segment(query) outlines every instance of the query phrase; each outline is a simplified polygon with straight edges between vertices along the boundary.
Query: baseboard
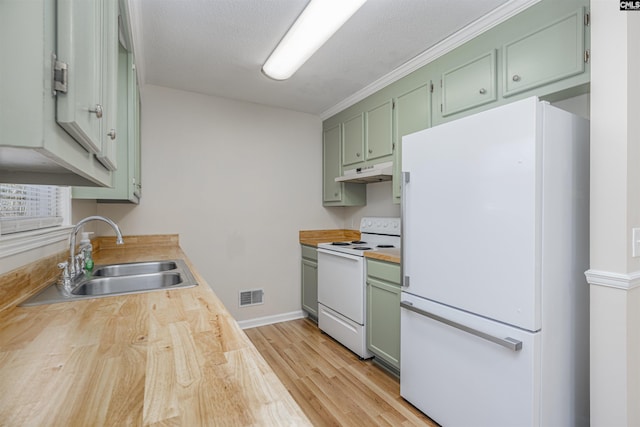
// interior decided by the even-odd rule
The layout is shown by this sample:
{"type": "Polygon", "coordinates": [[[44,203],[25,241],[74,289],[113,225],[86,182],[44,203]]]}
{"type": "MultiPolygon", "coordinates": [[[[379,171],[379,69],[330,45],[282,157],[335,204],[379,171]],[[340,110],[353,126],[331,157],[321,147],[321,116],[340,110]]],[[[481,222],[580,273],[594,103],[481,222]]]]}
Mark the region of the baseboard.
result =
{"type": "Polygon", "coordinates": [[[276,323],[304,318],[307,316],[306,312],[300,310],[292,312],[285,313],[269,316],[262,317],[240,321],[237,322],[242,329],[248,329],[256,327],[268,325],[276,323]]]}

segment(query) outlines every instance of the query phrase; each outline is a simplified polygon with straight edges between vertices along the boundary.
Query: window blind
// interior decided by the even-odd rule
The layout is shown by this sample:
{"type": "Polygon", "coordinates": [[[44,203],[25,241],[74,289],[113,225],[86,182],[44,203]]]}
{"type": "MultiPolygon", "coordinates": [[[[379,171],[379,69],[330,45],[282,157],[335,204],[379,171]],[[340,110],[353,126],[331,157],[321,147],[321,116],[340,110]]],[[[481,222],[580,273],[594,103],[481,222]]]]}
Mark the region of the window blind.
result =
{"type": "Polygon", "coordinates": [[[13,184],[0,184],[0,235],[1,235],[57,226],[63,224],[62,190],[56,186],[13,184]]]}

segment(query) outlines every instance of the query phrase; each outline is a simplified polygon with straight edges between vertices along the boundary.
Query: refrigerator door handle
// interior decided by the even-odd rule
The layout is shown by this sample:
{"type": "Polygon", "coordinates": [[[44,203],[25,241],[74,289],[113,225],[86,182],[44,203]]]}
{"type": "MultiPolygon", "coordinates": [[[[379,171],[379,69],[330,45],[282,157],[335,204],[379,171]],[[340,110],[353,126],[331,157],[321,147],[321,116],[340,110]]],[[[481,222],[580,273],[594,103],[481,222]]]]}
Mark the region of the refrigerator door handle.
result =
{"type": "MultiPolygon", "coordinates": [[[[401,188],[401,222],[400,226],[401,230],[401,239],[406,239],[404,231],[405,227],[406,199],[406,185],[410,180],[410,172],[406,171],[402,171],[401,188]]],[[[400,265],[402,282],[402,288],[409,288],[409,276],[405,274],[405,242],[402,240],[401,245],[401,261],[400,265]]]]}
{"type": "Polygon", "coordinates": [[[400,306],[405,309],[409,310],[447,325],[487,340],[502,346],[513,351],[520,351],[522,348],[522,342],[510,337],[503,338],[499,338],[447,319],[413,306],[412,302],[405,301],[401,301],[400,306]]]}

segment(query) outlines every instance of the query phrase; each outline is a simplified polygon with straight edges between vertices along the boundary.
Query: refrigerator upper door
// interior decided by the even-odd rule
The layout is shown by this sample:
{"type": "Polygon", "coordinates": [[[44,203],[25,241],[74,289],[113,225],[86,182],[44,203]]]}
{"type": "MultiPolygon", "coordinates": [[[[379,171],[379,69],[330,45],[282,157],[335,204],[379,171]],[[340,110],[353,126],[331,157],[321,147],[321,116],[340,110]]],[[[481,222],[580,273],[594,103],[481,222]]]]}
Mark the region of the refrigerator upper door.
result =
{"type": "Polygon", "coordinates": [[[410,173],[403,201],[403,272],[410,278],[406,292],[535,332],[541,328],[540,297],[540,272],[541,182],[540,103],[535,97],[523,100],[403,137],[402,170],[410,173]]]}

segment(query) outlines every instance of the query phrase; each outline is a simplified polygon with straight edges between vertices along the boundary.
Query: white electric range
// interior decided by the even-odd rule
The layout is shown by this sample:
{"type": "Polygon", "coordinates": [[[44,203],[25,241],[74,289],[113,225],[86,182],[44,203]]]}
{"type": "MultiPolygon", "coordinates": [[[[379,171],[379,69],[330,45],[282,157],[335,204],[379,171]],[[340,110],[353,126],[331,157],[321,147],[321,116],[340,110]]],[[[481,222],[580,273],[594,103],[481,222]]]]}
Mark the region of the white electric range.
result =
{"type": "Polygon", "coordinates": [[[386,248],[400,248],[400,219],[385,217],[366,217],[361,220],[360,228],[361,236],[360,241],[351,241],[324,243],[318,244],[318,324],[320,329],[364,359],[374,356],[367,350],[366,339],[366,265],[363,254],[367,251],[376,251],[386,248]]]}

